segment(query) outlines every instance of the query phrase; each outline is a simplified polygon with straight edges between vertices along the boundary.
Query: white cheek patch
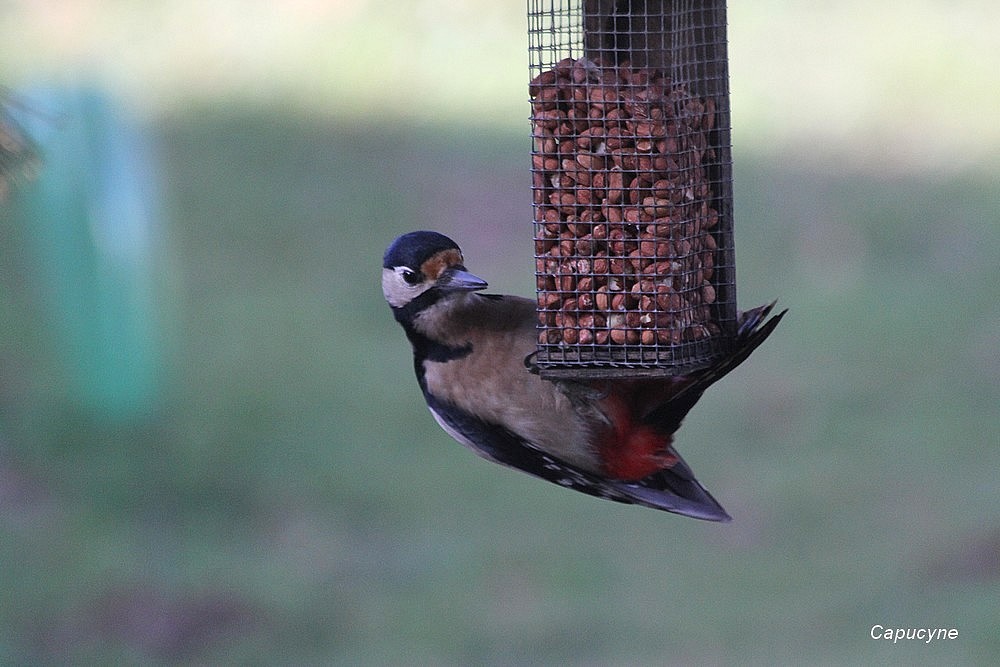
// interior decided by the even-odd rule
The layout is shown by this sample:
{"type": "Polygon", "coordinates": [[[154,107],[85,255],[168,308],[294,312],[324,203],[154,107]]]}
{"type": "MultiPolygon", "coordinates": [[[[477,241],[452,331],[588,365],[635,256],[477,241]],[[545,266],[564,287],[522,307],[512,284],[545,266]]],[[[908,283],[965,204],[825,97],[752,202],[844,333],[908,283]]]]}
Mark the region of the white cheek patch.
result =
{"type": "Polygon", "coordinates": [[[403,267],[382,268],[382,288],[385,299],[394,308],[402,307],[411,301],[428,288],[426,284],[422,283],[415,285],[410,285],[403,280],[402,276],[403,267]]]}

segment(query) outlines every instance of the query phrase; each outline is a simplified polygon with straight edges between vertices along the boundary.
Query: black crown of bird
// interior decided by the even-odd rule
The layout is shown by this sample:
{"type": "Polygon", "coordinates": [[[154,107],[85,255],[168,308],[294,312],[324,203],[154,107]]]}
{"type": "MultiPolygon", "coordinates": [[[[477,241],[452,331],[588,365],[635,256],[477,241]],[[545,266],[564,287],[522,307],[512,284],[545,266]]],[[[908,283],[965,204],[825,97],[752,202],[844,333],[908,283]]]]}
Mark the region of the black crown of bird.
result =
{"type": "Polygon", "coordinates": [[[731,352],[708,367],[688,374],[662,378],[550,381],[530,371],[525,362],[536,350],[536,302],[522,297],[482,293],[489,284],[466,269],[461,248],[447,236],[431,231],[415,231],[400,236],[385,250],[381,280],[384,296],[411,344],[417,381],[432,415],[448,434],[484,458],[589,495],[712,521],[727,521],[731,517],[700,483],[672,445],[676,430],[707,388],[739,365],[772,333],[786,311],[769,318],[774,303],[738,313],[736,339],[731,352]]]}

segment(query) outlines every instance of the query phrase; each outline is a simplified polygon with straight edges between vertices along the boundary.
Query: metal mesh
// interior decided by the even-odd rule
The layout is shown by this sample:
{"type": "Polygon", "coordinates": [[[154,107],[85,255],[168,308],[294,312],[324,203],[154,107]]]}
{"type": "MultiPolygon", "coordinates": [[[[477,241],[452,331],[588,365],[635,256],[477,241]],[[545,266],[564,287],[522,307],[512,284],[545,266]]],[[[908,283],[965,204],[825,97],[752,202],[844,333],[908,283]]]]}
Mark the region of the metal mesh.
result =
{"type": "Polygon", "coordinates": [[[705,366],[729,349],[735,329],[736,303],[732,229],[732,188],[724,2],[652,0],[529,0],[529,42],[533,136],[532,169],[539,332],[537,363],[544,373],[580,376],[670,374],[705,366]]]}

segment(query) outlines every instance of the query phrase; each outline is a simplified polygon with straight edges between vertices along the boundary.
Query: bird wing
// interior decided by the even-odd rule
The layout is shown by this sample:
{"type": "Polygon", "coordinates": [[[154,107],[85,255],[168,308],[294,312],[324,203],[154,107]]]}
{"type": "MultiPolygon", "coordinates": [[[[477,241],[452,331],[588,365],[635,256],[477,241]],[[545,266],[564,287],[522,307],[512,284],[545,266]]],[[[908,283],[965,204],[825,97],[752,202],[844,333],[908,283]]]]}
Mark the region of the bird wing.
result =
{"type": "Polygon", "coordinates": [[[542,451],[502,426],[485,421],[430,398],[428,404],[435,418],[446,432],[484,458],[527,473],[544,480],[590,495],[626,504],[634,504],[710,521],[727,521],[731,518],[722,507],[696,479],[687,464],[678,456],[674,465],[642,479],[634,481],[615,480],[593,474],[542,451]]]}

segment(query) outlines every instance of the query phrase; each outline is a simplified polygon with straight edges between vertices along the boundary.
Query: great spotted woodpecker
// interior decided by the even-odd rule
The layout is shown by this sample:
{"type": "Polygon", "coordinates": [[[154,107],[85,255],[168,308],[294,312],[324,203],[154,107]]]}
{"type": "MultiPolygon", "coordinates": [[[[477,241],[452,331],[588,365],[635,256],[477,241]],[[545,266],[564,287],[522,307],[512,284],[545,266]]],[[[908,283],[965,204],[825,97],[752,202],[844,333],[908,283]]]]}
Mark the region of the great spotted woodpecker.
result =
{"type": "Polygon", "coordinates": [[[739,314],[737,340],[733,353],[708,368],[687,375],[657,379],[553,382],[528,371],[525,361],[536,350],[536,302],[521,297],[479,293],[488,283],[466,270],[461,249],[450,238],[432,231],[416,231],[398,237],[384,253],[382,284],[384,296],[412,345],[416,377],[432,415],[448,434],[483,457],[577,491],[623,503],[636,504],[706,520],[727,521],[731,517],[699,482],[672,446],[673,434],[707,387],[741,363],[774,329],[785,312],[766,320],[773,304],[739,314]]]}

